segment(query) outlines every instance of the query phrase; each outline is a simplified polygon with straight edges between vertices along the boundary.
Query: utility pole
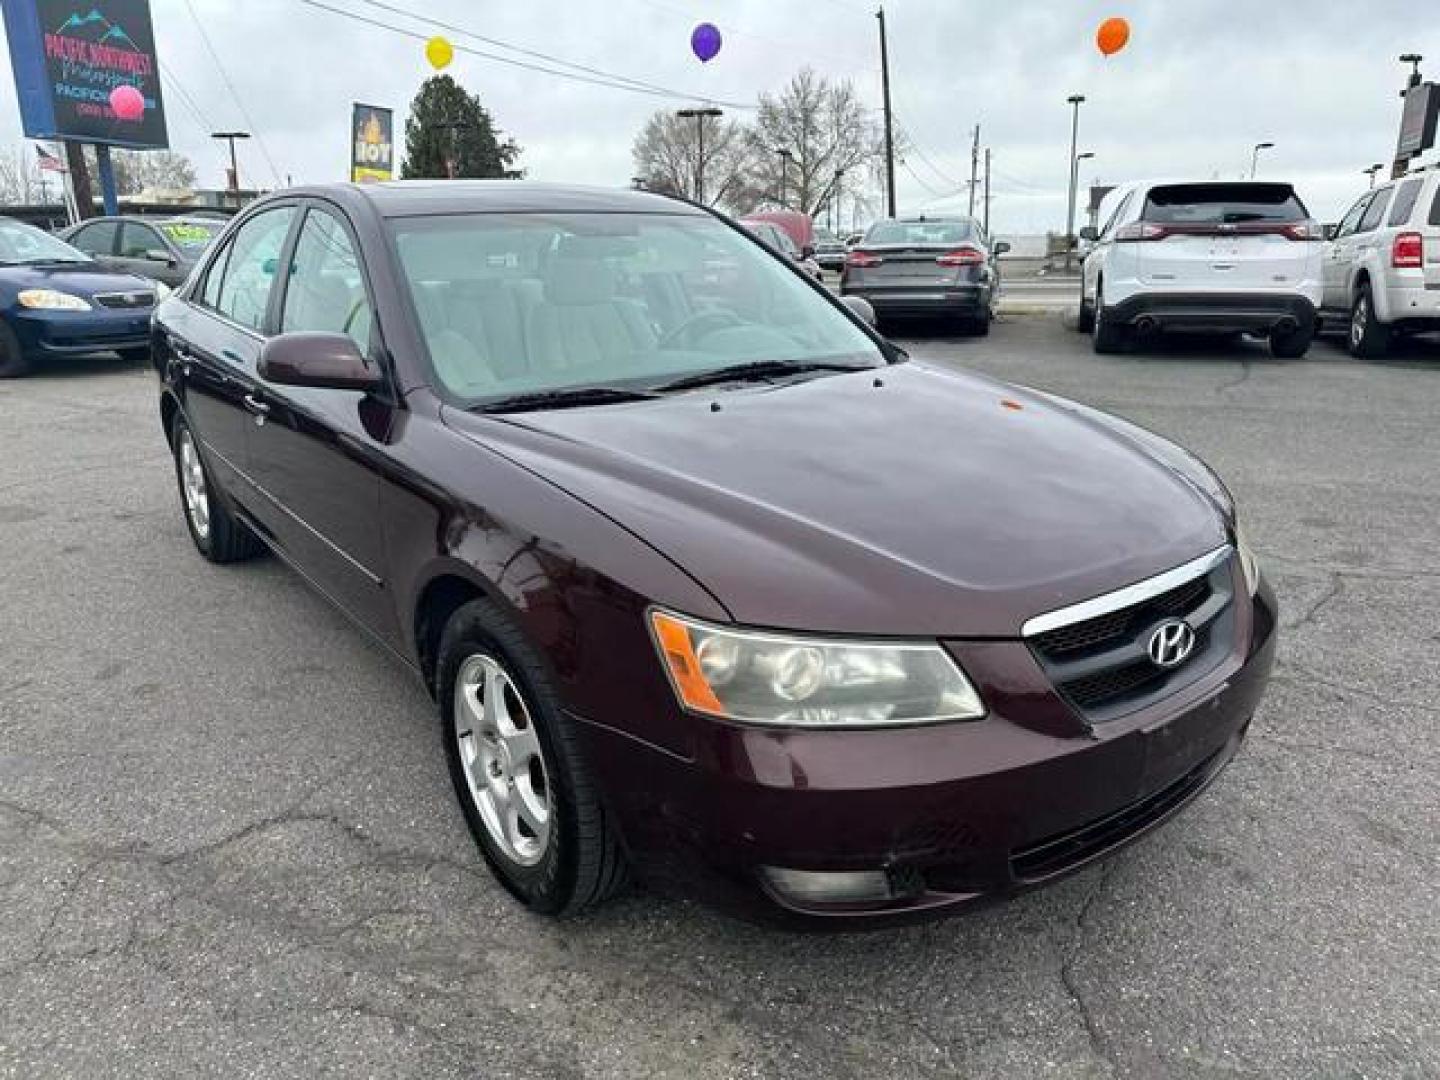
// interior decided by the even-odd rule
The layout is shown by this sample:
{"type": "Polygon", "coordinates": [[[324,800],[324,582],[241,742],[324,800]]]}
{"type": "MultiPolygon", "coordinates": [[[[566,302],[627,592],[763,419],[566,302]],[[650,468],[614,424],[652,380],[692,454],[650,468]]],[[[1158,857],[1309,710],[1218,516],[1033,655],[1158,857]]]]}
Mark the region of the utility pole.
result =
{"type": "Polygon", "coordinates": [[[1067,270],[1071,269],[1075,244],[1074,223],[1077,195],[1078,171],[1078,161],[1076,157],[1078,146],[1078,115],[1080,105],[1086,100],[1083,95],[1075,94],[1066,99],[1073,109],[1072,124],[1072,142],[1070,150],[1070,163],[1069,192],[1067,216],[1065,264],[1067,270]]]}
{"type": "Polygon", "coordinates": [[[1261,151],[1270,149],[1276,146],[1274,142],[1266,141],[1255,144],[1252,151],[1252,165],[1250,173],[1250,180],[1256,179],[1258,167],[1258,158],[1261,151]]]}
{"type": "Polygon", "coordinates": [[[237,207],[239,190],[238,167],[235,145],[236,140],[250,138],[250,132],[238,131],[223,131],[213,132],[211,137],[228,143],[230,162],[227,188],[236,199],[237,207]]]}
{"type": "MultiPolygon", "coordinates": [[[[1422,79],[1419,66],[1424,57],[1417,53],[1406,53],[1398,57],[1399,62],[1410,65],[1411,69],[1405,88],[1399,93],[1403,103],[1411,90],[1421,85],[1422,79]]],[[[1393,162],[1391,172],[1391,179],[1395,180],[1407,174],[1410,160],[1397,156],[1393,162]]],[[[1403,105],[1402,107],[1402,128],[1403,126],[1403,105]]]]}
{"type": "Polygon", "coordinates": [[[705,160],[705,122],[707,118],[718,118],[724,114],[721,109],[713,107],[705,108],[690,108],[679,110],[676,115],[683,118],[696,120],[697,142],[697,162],[695,180],[695,202],[705,203],[704,188],[705,160]]]}
{"type": "Polygon", "coordinates": [[[986,236],[990,235],[991,178],[991,148],[987,146],[985,150],[984,191],[983,204],[984,208],[983,225],[986,236]]]}
{"type": "Polygon", "coordinates": [[[970,180],[968,186],[969,191],[968,216],[974,218],[978,179],[979,151],[980,125],[977,123],[974,129],[972,144],[970,180]]]}
{"type": "Polygon", "coordinates": [[[787,166],[793,156],[788,148],[780,147],[774,152],[780,157],[780,177],[778,201],[781,209],[785,209],[785,202],[787,191],[787,166]]]}
{"type": "Polygon", "coordinates": [[[882,5],[876,12],[879,27],[884,123],[886,200],[887,216],[892,218],[897,217],[895,185],[895,164],[893,130],[893,116],[891,100],[885,15],[882,5]]]}
{"type": "Polygon", "coordinates": [[[67,140],[63,143],[72,192],[75,202],[77,217],[82,220],[95,216],[93,193],[83,152],[83,143],[67,140]]]}

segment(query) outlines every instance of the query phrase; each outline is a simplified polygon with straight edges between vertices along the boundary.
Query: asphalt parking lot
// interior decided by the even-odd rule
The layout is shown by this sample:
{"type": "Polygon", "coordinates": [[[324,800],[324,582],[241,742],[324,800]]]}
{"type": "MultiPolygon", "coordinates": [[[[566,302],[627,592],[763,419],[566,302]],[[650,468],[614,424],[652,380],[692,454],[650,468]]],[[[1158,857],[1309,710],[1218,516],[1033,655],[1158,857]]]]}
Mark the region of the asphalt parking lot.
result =
{"type": "Polygon", "coordinates": [[[116,362],[75,363],[0,389],[0,1076],[299,1077],[342,1075],[440,1077],[1419,1077],[1440,1076],[1440,702],[1440,342],[1412,344],[1386,363],[1360,363],[1322,343],[1303,361],[1275,362],[1256,344],[1198,341],[1102,359],[1052,317],[1004,318],[988,338],[906,337],[914,356],[963,364],[1105,407],[1169,435],[1205,456],[1229,481],[1285,611],[1277,674],[1245,751],[1206,797],[1166,828],[1104,865],[1006,905],[920,928],[838,936],[794,935],[743,925],[695,906],[634,894],[583,920],[557,924],[524,915],[486,875],[453,801],[433,710],[422,689],[273,560],[218,569],[191,550],[156,420],[153,378],[116,362]]]}

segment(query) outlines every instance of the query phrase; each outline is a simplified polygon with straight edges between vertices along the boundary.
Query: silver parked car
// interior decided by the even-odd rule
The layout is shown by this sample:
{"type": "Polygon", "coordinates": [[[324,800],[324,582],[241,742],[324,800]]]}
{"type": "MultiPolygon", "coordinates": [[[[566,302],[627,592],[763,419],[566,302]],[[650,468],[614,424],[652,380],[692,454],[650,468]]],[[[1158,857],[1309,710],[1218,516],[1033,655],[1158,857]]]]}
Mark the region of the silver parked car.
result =
{"type": "Polygon", "coordinates": [[[1324,292],[1322,318],[1347,325],[1349,350],[1358,357],[1383,356],[1396,333],[1440,330],[1440,167],[1430,167],[1365,193],[1343,217],[1332,239],[1326,244],[1323,258],[1324,292]]]}

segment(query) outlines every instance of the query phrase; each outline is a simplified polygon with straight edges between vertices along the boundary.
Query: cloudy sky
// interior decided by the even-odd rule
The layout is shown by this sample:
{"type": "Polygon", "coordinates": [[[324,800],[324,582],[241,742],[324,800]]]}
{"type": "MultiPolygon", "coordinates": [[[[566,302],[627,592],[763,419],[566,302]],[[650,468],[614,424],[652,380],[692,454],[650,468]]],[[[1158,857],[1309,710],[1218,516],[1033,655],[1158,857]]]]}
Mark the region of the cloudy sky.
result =
{"type": "MultiPolygon", "coordinates": [[[[888,0],[895,111],[912,147],[897,177],[902,209],[963,208],[971,129],[977,122],[994,154],[994,220],[1001,231],[1038,232],[1063,226],[1070,119],[1066,96],[1083,92],[1080,147],[1097,155],[1082,169],[1082,182],[1111,182],[1145,176],[1235,177],[1247,171],[1255,142],[1276,142],[1262,157],[1261,176],[1294,180],[1316,215],[1333,221],[1366,182],[1360,169],[1391,157],[1398,123],[1402,51],[1433,52],[1428,71],[1440,76],[1440,0],[1113,0],[888,0]],[[1095,27],[1111,14],[1130,19],[1133,38],[1125,52],[1105,60],[1092,44],[1095,27]]],[[[152,0],[172,146],[197,162],[203,184],[221,185],[224,159],[207,130],[241,126],[259,133],[242,151],[241,172],[247,185],[344,179],[350,101],[394,106],[398,125],[420,81],[429,73],[420,40],[293,0],[152,0]]],[[[326,5],[428,37],[436,27],[397,11],[414,12],[499,41],[671,91],[740,104],[780,87],[802,65],[854,81],[869,105],[878,108],[880,97],[874,5],[857,0],[553,0],[322,0],[326,5]],[[689,53],[689,32],[699,20],[717,23],[727,38],[719,58],[704,66],[689,53]]],[[[536,179],[624,185],[633,173],[629,146],[649,112],[682,104],[678,99],[591,85],[460,53],[450,70],[525,148],[522,165],[536,179]]],[[[16,146],[21,137],[8,70],[0,84],[0,145],[16,146]]],[[[454,43],[537,64],[541,61],[450,31],[454,43]]]]}

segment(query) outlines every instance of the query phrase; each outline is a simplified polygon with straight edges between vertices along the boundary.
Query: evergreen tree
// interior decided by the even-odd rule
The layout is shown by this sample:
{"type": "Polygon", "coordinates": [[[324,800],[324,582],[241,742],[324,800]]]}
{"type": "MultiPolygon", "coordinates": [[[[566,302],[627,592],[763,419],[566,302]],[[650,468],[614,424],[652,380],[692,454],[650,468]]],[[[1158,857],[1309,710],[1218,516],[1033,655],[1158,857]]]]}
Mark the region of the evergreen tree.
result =
{"type": "Polygon", "coordinates": [[[488,111],[449,75],[440,74],[427,79],[414,99],[406,123],[406,153],[401,172],[402,178],[519,178],[523,173],[512,167],[522,150],[511,138],[501,139],[488,111]]]}

